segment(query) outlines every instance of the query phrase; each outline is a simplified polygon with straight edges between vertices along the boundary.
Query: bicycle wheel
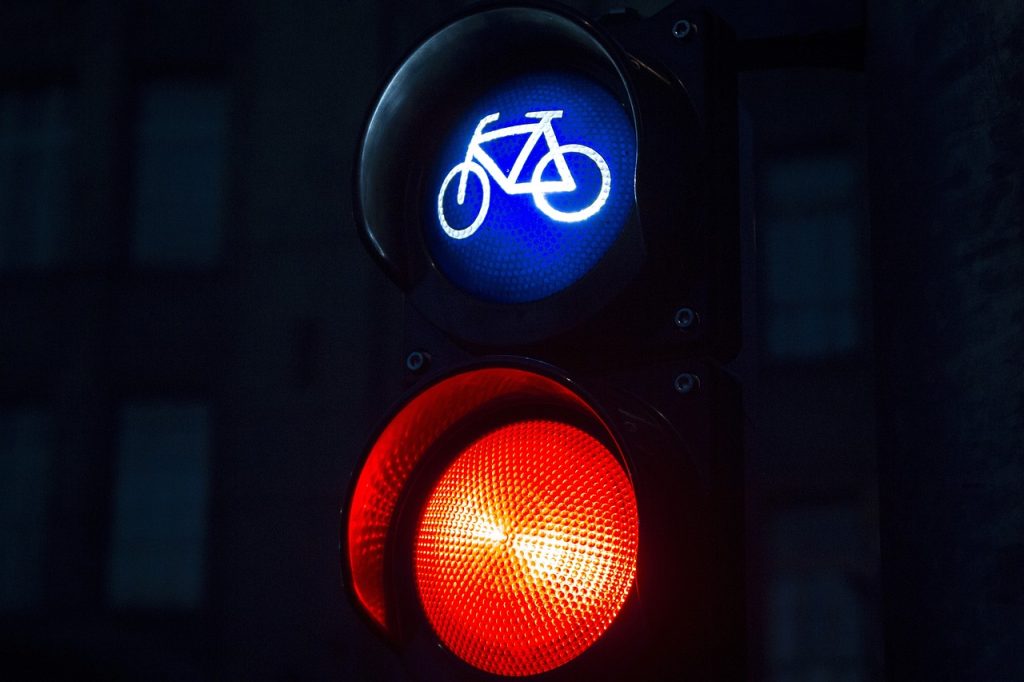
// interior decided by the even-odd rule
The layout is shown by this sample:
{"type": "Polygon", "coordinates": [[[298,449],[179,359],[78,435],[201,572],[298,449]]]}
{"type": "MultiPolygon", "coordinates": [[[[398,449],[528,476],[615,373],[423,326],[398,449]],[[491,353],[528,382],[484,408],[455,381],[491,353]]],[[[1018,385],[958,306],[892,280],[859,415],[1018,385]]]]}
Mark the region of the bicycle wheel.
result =
{"type": "Polygon", "coordinates": [[[611,175],[609,167],[603,158],[592,148],[577,144],[567,144],[551,150],[540,159],[533,172],[532,181],[535,185],[539,185],[544,171],[548,164],[554,160],[556,152],[564,156],[573,153],[582,154],[593,162],[597,166],[601,176],[601,187],[595,200],[585,208],[575,211],[562,211],[553,207],[547,200],[547,193],[539,191],[532,192],[535,204],[539,210],[552,219],[561,222],[580,222],[593,216],[602,208],[610,195],[611,187],[611,175]]]}
{"type": "MultiPolygon", "coordinates": [[[[443,231],[453,239],[464,239],[474,234],[484,221],[489,208],[490,192],[490,183],[485,171],[480,165],[472,161],[463,161],[452,168],[443,181],[438,195],[437,204],[438,217],[443,231]],[[445,199],[445,193],[452,180],[464,172],[471,173],[477,177],[481,184],[481,197],[479,210],[475,218],[468,226],[460,228],[452,226],[447,220],[444,209],[445,199]]],[[[461,201],[456,201],[460,206],[465,202],[465,195],[461,201]]]]}

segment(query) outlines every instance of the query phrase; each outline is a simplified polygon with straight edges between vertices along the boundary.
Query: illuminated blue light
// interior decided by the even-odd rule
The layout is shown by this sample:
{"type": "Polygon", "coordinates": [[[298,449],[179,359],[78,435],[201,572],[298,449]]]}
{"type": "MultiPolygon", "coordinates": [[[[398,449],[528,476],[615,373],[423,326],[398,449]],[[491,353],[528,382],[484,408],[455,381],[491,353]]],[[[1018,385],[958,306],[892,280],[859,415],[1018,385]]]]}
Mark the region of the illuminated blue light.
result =
{"type": "Polygon", "coordinates": [[[504,303],[532,302],[557,293],[580,279],[600,261],[633,213],[636,144],[633,124],[622,105],[610,92],[590,79],[566,73],[543,73],[516,78],[481,96],[446,135],[427,190],[429,207],[425,240],[438,268],[457,286],[483,299],[504,303]]]}

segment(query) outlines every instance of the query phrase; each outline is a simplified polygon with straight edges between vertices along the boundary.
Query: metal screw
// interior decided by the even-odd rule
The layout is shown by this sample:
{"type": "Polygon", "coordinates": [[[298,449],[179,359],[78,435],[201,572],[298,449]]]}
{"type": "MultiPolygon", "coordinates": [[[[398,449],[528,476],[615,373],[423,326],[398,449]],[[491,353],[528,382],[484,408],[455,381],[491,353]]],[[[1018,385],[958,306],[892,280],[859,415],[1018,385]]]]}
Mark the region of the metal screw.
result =
{"type": "Polygon", "coordinates": [[[699,377],[690,373],[682,373],[677,375],[674,381],[674,387],[677,392],[681,394],[688,394],[697,390],[700,384],[699,377]]]}
{"type": "Polygon", "coordinates": [[[419,351],[414,351],[409,353],[405,361],[406,368],[413,372],[419,372],[426,368],[430,361],[430,357],[427,353],[419,351]]]}
{"type": "Polygon", "coordinates": [[[689,36],[694,29],[694,26],[687,19],[681,19],[676,21],[672,28],[672,33],[675,38],[682,40],[689,36]]]}
{"type": "Polygon", "coordinates": [[[678,329],[689,329],[697,323],[698,319],[697,313],[693,309],[686,307],[682,307],[677,309],[674,316],[674,323],[678,329]]]}

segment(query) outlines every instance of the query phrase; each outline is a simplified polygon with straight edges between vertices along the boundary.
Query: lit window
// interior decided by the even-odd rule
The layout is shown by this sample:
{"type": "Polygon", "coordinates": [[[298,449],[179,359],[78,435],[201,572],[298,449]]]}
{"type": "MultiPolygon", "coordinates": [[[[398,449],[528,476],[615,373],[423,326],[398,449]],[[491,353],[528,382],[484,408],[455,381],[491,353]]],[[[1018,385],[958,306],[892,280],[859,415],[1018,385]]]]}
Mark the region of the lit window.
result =
{"type": "Polygon", "coordinates": [[[68,112],[69,98],[63,89],[48,88],[32,90],[0,92],[0,269],[38,269],[52,266],[59,259],[63,239],[67,232],[71,186],[70,159],[71,131],[68,112]]]}
{"type": "Polygon", "coordinates": [[[197,607],[202,597],[207,499],[210,420],[208,406],[178,402],[128,405],[121,414],[119,455],[116,470],[108,593],[111,604],[116,607],[187,609],[197,607]]]}
{"type": "Polygon", "coordinates": [[[858,199],[860,188],[858,172],[852,157],[827,156],[774,162],[768,168],[764,178],[765,201],[761,208],[760,229],[764,251],[767,277],[765,318],[768,351],[779,359],[817,359],[845,354],[855,349],[860,340],[858,261],[860,257],[862,222],[858,199]]]}
{"type": "Polygon", "coordinates": [[[133,256],[140,265],[160,267],[208,266],[216,262],[221,246],[226,132],[227,98],[223,88],[207,84],[169,81],[151,84],[141,91],[137,148],[133,256]]]}
{"type": "Polygon", "coordinates": [[[52,454],[52,421],[46,412],[32,410],[0,412],[0,611],[14,611],[30,609],[38,603],[43,587],[41,580],[45,548],[47,503],[50,485],[52,454]]]}

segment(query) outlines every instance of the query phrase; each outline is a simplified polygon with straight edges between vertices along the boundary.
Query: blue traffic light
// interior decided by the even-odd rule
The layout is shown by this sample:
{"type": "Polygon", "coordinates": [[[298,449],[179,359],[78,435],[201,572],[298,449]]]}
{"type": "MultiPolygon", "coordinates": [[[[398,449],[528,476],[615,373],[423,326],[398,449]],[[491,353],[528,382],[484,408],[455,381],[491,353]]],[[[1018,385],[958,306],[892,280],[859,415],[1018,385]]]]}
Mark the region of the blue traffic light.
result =
{"type": "Polygon", "coordinates": [[[617,98],[594,80],[562,71],[516,77],[484,93],[443,134],[441,151],[432,166],[425,192],[425,242],[437,267],[456,286],[483,299],[501,303],[523,303],[546,298],[574,284],[601,260],[633,213],[637,137],[629,114],[617,98]]]}

